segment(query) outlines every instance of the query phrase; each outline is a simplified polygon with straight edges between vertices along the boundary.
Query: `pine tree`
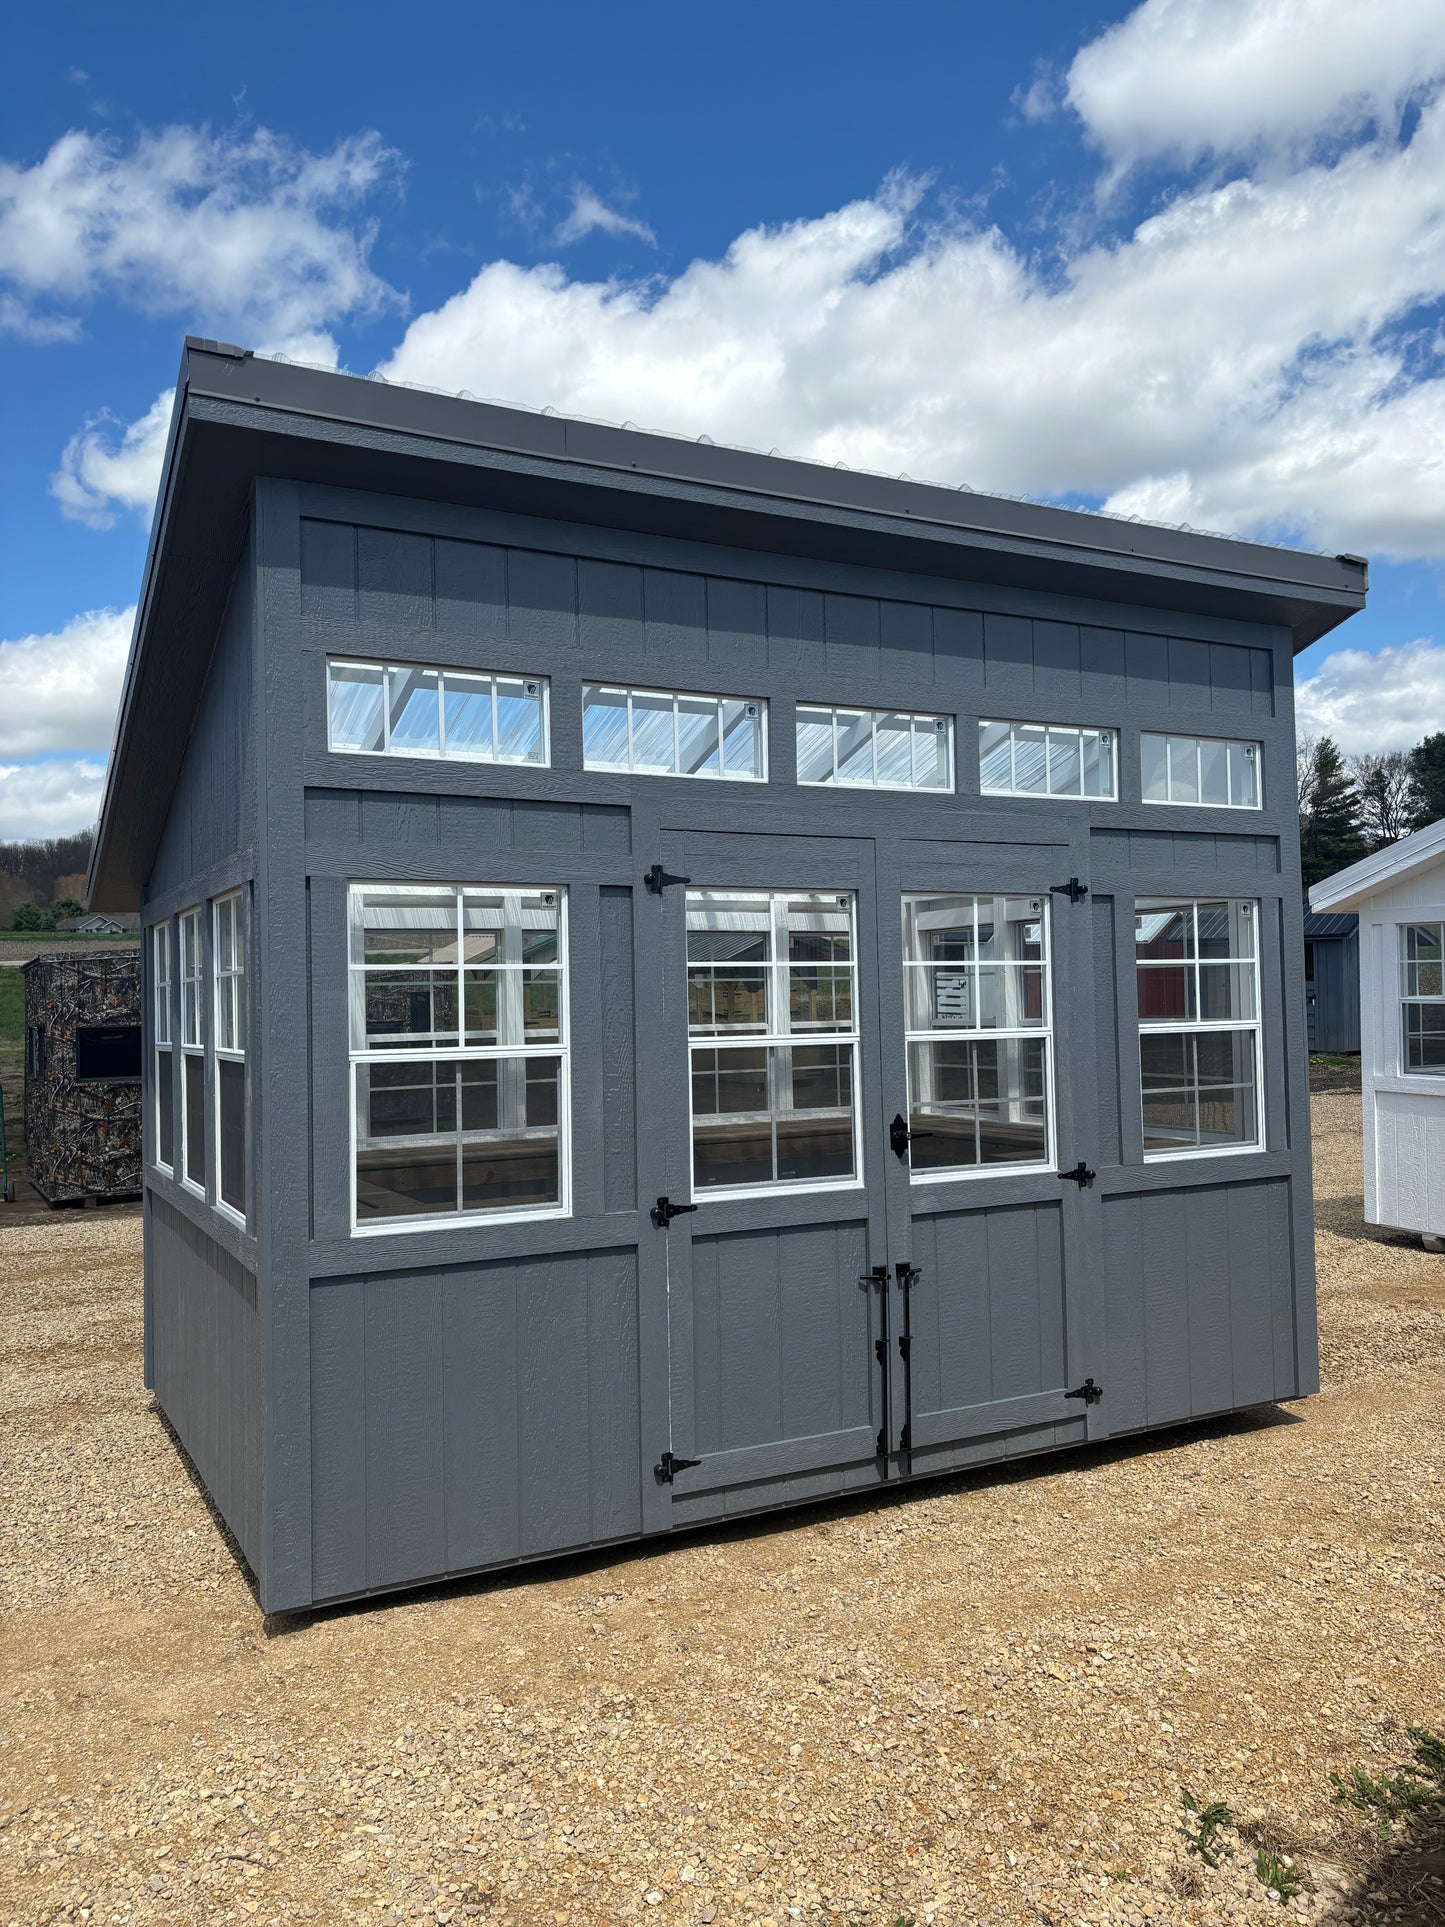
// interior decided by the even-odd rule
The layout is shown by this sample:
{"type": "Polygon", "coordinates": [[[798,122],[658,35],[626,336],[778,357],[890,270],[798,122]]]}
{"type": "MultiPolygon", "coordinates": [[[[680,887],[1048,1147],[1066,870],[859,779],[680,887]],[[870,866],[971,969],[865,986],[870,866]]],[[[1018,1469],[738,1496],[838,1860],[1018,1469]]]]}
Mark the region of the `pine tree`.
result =
{"type": "Polygon", "coordinates": [[[1445,818],[1445,730],[1427,736],[1409,753],[1409,761],[1416,797],[1415,812],[1412,827],[1418,829],[1445,818]]]}
{"type": "Polygon", "coordinates": [[[1301,848],[1303,879],[1306,888],[1358,860],[1367,850],[1359,819],[1359,800],[1337,745],[1327,736],[1316,744],[1300,790],[1306,801],[1301,817],[1301,848]]]}

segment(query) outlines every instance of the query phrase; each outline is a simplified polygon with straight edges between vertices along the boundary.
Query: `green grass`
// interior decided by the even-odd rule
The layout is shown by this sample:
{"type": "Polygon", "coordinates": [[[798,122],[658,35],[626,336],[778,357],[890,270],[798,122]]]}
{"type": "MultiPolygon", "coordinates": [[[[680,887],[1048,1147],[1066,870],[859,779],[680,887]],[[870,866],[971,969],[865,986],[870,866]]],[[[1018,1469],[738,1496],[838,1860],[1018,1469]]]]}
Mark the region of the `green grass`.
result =
{"type": "Polygon", "coordinates": [[[24,1025],[24,976],[18,968],[0,965],[0,1039],[19,1041],[22,1037],[24,1025]]]}

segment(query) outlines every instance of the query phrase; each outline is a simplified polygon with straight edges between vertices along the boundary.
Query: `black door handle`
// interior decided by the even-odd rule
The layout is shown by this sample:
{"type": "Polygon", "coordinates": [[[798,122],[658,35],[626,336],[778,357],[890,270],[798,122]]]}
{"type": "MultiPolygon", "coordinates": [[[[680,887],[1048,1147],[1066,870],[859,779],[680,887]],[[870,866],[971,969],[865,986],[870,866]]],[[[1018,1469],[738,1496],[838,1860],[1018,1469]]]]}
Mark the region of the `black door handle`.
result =
{"type": "Polygon", "coordinates": [[[902,1159],[907,1155],[909,1145],[912,1140],[931,1137],[936,1134],[931,1132],[912,1130],[900,1112],[892,1121],[889,1128],[889,1139],[890,1147],[896,1156],[902,1159]]]}

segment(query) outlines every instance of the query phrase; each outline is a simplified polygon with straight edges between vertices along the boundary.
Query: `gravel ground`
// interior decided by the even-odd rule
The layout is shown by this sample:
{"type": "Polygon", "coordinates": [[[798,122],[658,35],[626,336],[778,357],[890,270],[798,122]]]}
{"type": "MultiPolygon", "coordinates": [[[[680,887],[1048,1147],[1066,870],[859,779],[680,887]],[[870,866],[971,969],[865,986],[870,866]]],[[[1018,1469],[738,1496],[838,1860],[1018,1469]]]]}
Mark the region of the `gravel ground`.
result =
{"type": "Polygon", "coordinates": [[[1407,1757],[1406,1725],[1445,1727],[1445,1394],[1445,1260],[1363,1230],[1357,1097],[1314,1098],[1325,1392],[1304,1405],[706,1537],[348,1611],[266,1623],[160,1417],[140,1388],[139,1224],[89,1213],[0,1233],[4,1746],[0,1751],[0,1922],[415,1919],[531,1923],[746,1923],[1183,1922],[1367,1917],[1373,1892],[1414,1893],[1400,1919],[1445,1921],[1445,1853],[1400,1856],[1330,1804],[1328,1772],[1359,1761],[1377,1772],[1407,1757]],[[1241,1827],[1217,1872],[1185,1854],[1178,1830],[1181,1788],[1228,1803],[1241,1827]],[[1268,1899],[1253,1867],[1259,1841],[1299,1859],[1307,1890],[1286,1910],[1268,1899]]]}

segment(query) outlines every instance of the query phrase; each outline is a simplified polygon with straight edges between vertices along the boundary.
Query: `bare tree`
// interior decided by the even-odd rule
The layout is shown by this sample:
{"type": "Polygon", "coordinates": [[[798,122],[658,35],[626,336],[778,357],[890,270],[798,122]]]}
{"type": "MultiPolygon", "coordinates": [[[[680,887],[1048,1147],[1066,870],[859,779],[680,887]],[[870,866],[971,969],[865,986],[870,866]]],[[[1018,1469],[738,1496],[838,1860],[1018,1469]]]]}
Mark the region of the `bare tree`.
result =
{"type": "Polygon", "coordinates": [[[1404,750],[1356,755],[1349,760],[1350,772],[1358,794],[1360,822],[1371,850],[1383,848],[1396,842],[1409,831],[1416,812],[1418,800],[1410,756],[1404,750]]]}
{"type": "Polygon", "coordinates": [[[1311,815],[1318,784],[1318,752],[1320,740],[1319,735],[1299,733],[1296,738],[1296,782],[1298,813],[1302,819],[1311,815]]]}

